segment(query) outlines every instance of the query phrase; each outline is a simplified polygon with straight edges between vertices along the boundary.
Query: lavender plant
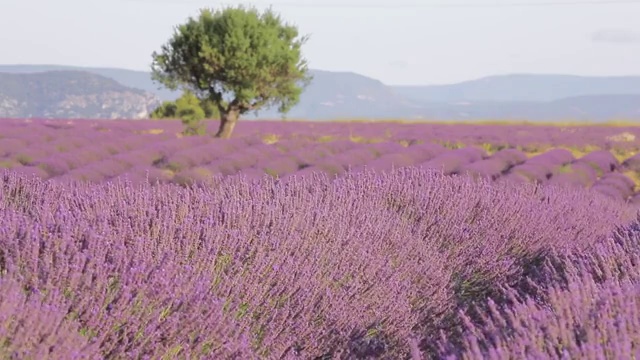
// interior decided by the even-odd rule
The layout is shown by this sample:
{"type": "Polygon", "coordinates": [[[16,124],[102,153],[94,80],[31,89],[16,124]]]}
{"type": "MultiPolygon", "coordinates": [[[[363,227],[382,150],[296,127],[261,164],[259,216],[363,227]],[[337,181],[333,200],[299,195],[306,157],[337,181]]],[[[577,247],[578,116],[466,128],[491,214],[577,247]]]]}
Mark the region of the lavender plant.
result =
{"type": "Polygon", "coordinates": [[[558,258],[554,266],[545,269],[555,281],[548,283],[545,297],[521,297],[515,289],[508,290],[511,304],[501,306],[490,300],[488,310],[479,323],[462,314],[466,336],[461,347],[444,338],[440,343],[440,358],[485,359],[539,358],[552,359],[579,358],[584,359],[632,359],[639,355],[640,326],[638,312],[640,308],[640,273],[637,269],[640,252],[640,218],[630,224],[616,229],[610,236],[564,258],[558,258]]]}
{"type": "MultiPolygon", "coordinates": [[[[439,332],[455,333],[457,312],[500,292],[503,286],[520,286],[523,277],[545,257],[567,255],[594,243],[629,215],[618,202],[582,191],[561,191],[527,185],[495,186],[491,183],[411,168],[388,173],[347,174],[336,180],[317,174],[284,182],[271,179],[250,180],[243,177],[213,177],[207,187],[118,182],[101,184],[45,182],[5,173],[0,185],[0,270],[2,280],[17,282],[26,294],[42,294],[41,301],[59,306],[70,329],[69,340],[79,344],[80,355],[105,357],[266,358],[365,357],[370,356],[403,358],[414,348],[437,339],[439,332]]],[[[47,328],[50,320],[34,320],[30,328],[47,328]]]]}

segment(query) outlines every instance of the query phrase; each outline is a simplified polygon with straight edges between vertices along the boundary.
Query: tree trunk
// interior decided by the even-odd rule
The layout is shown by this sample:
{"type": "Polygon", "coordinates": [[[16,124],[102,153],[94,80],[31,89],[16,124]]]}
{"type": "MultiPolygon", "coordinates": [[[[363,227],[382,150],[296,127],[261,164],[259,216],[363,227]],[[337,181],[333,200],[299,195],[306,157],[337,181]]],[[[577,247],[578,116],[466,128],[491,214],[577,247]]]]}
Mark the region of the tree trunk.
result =
{"type": "Polygon", "coordinates": [[[239,116],[239,112],[235,110],[231,110],[220,114],[221,121],[220,124],[219,129],[215,137],[219,138],[226,139],[230,138],[239,116]]]}

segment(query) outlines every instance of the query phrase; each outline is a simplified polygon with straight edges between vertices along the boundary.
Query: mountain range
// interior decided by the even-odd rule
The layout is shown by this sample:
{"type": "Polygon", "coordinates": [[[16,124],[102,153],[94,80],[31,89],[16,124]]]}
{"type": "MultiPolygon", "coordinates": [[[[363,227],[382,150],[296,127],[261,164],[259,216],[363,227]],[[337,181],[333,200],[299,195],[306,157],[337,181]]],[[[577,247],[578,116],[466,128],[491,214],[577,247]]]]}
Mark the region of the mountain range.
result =
{"type": "MultiPolygon", "coordinates": [[[[287,114],[287,118],[316,120],[349,119],[462,120],[492,119],[496,120],[571,121],[640,120],[640,76],[600,77],[518,74],[495,76],[448,85],[402,86],[387,85],[375,79],[351,72],[338,72],[311,70],[313,80],[301,96],[300,103],[287,114]]],[[[176,99],[181,93],[168,90],[153,82],[149,72],[110,68],[93,68],[53,65],[0,65],[0,117],[70,117],[74,114],[94,118],[113,118],[117,117],[138,118],[146,116],[160,101],[176,99]],[[70,97],[89,96],[92,100],[82,100],[93,105],[73,106],[73,111],[61,109],[61,101],[69,108],[71,103],[60,100],[70,97]],[[118,102],[113,100],[117,93],[127,110],[115,111],[118,102]],[[15,102],[25,105],[30,110],[16,111],[15,102]],[[106,101],[111,107],[111,111],[96,109],[106,101]],[[38,89],[48,89],[47,95],[38,89]]],[[[258,114],[258,118],[280,118],[275,109],[266,109],[258,114]]]]}
{"type": "Polygon", "coordinates": [[[142,90],[127,87],[112,79],[88,72],[82,71],[50,71],[39,73],[0,73],[0,117],[7,118],[100,118],[105,119],[128,118],[132,119],[145,118],[161,103],[155,95],[142,90]]]}

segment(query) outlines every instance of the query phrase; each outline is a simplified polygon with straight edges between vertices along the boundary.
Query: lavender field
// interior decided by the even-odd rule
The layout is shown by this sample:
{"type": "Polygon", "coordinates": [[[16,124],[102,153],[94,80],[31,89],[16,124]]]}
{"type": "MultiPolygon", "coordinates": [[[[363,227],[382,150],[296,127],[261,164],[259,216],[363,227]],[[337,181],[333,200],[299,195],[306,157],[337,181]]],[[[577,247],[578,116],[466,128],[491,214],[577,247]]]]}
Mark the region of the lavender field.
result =
{"type": "Polygon", "coordinates": [[[231,140],[179,136],[181,125],[178,121],[92,121],[1,120],[0,125],[0,275],[0,358],[15,359],[632,359],[640,356],[640,194],[640,127],[580,127],[366,123],[240,122],[231,140]]]}
{"type": "MultiPolygon", "coordinates": [[[[3,120],[0,126],[0,167],[47,180],[102,182],[124,177],[133,183],[172,183],[185,185],[204,183],[215,177],[241,174],[251,179],[260,179],[267,175],[284,182],[291,178],[320,172],[332,177],[369,170],[381,172],[403,167],[419,167],[441,171],[448,175],[466,175],[476,178],[590,188],[615,198],[634,203],[639,202],[636,193],[640,178],[640,127],[588,127],[402,124],[378,123],[322,123],[269,121],[240,123],[233,139],[221,142],[209,136],[180,137],[181,125],[178,121],[73,121],[3,120]]],[[[208,126],[215,130],[215,123],[208,126]]]]}

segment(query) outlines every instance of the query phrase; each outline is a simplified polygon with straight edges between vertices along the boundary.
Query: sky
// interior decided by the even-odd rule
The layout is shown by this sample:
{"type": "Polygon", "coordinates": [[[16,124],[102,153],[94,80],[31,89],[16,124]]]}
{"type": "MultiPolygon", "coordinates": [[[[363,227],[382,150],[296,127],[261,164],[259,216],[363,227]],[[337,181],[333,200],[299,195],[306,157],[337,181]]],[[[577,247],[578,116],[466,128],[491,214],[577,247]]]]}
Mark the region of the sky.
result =
{"type": "Polygon", "coordinates": [[[199,8],[243,4],[265,9],[269,5],[287,21],[298,26],[301,33],[311,36],[302,50],[311,68],[334,71],[349,71],[375,78],[389,85],[422,85],[454,83],[494,75],[521,73],[565,74],[606,76],[625,75],[640,75],[640,0],[536,0],[282,0],[243,2],[232,1],[161,0],[0,0],[0,64],[49,64],[127,68],[135,70],[149,70],[152,52],[157,51],[171,36],[175,26],[198,14],[199,8]]]}

